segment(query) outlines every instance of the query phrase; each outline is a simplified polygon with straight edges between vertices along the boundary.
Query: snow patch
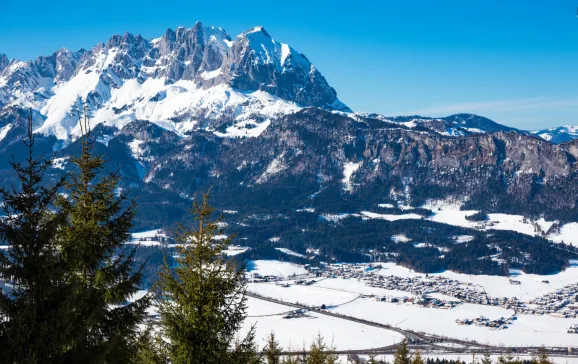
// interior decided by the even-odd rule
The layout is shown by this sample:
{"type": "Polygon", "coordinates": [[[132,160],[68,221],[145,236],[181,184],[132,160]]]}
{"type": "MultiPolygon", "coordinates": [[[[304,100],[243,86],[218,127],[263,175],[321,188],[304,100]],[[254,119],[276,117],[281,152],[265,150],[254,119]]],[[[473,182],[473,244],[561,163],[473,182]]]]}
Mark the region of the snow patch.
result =
{"type": "Polygon", "coordinates": [[[277,250],[285,254],[302,258],[306,258],[306,256],[302,254],[298,253],[286,248],[274,248],[277,250]]]}
{"type": "Polygon", "coordinates": [[[351,180],[353,173],[354,173],[360,168],[363,163],[364,162],[353,163],[355,162],[348,162],[343,165],[343,180],[342,178],[343,189],[348,192],[353,192],[353,185],[351,180]]]}

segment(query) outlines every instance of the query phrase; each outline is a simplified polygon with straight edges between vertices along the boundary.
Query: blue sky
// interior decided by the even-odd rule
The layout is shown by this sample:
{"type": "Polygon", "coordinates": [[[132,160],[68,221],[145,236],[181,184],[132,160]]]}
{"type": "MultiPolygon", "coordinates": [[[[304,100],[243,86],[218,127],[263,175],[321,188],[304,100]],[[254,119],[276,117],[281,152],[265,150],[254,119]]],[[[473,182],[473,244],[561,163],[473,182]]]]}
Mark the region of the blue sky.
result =
{"type": "Polygon", "coordinates": [[[104,1],[94,2],[62,1],[52,2],[31,0],[27,1],[4,1],[0,7],[0,51],[12,58],[27,59],[43,54],[49,54],[61,47],[72,49],[89,48],[117,33],[128,31],[150,38],[159,37],[168,27],[191,26],[197,21],[222,27],[232,36],[256,25],[263,25],[276,40],[288,43],[308,57],[336,89],[341,100],[357,111],[382,113],[386,115],[418,114],[432,116],[442,116],[460,112],[476,113],[515,127],[531,129],[568,124],[578,125],[578,0],[460,0],[304,1],[300,0],[282,1],[245,0],[241,1],[104,1]]]}

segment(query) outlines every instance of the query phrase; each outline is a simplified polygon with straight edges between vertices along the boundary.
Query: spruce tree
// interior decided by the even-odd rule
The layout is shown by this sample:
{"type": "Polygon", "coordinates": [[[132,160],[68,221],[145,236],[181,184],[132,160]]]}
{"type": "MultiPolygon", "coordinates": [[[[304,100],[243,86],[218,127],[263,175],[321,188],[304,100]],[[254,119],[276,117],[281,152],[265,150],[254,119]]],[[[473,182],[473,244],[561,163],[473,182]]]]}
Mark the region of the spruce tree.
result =
{"type": "Polygon", "coordinates": [[[370,353],[369,356],[368,361],[367,359],[367,364],[378,364],[377,357],[378,356],[374,353],[370,353]]]}
{"type": "Polygon", "coordinates": [[[194,218],[195,227],[190,228],[180,225],[176,233],[178,254],[175,267],[165,266],[160,275],[158,304],[160,317],[160,324],[157,330],[159,336],[166,339],[166,343],[158,354],[169,359],[172,364],[213,363],[230,363],[241,355],[251,357],[255,351],[253,331],[244,339],[235,344],[234,340],[246,316],[246,284],[243,270],[237,268],[236,264],[223,256],[223,251],[230,245],[230,238],[216,239],[217,235],[222,235],[223,231],[219,226],[220,219],[212,220],[213,208],[209,204],[209,193],[204,193],[200,202],[195,197],[191,211],[194,218]]]}
{"type": "Polygon", "coordinates": [[[243,339],[237,338],[235,341],[232,353],[230,355],[229,364],[260,364],[262,358],[258,351],[258,347],[256,342],[255,331],[255,325],[250,330],[248,334],[243,339]]]}
{"type": "Polygon", "coordinates": [[[520,358],[516,357],[510,352],[506,355],[502,354],[498,357],[497,362],[499,364],[521,364],[522,362],[522,360],[520,358]]]}
{"type": "Polygon", "coordinates": [[[264,357],[266,361],[266,364],[281,364],[281,358],[280,354],[281,352],[281,348],[278,341],[277,341],[273,332],[271,332],[267,340],[267,344],[264,349],[264,357]]]}
{"type": "Polygon", "coordinates": [[[66,221],[60,232],[60,237],[65,257],[73,273],[69,283],[75,287],[78,305],[74,315],[75,339],[68,351],[65,360],[71,363],[128,363],[136,357],[139,335],[139,325],[144,320],[150,301],[148,295],[132,302],[127,301],[138,291],[141,280],[143,266],[135,266],[133,257],[136,250],[129,248],[124,248],[124,244],[129,238],[135,211],[135,203],[123,195],[117,196],[117,188],[121,178],[118,173],[102,174],[105,163],[104,156],[93,154],[94,142],[91,138],[85,107],[85,115],[81,125],[82,132],[80,156],[71,159],[77,169],[70,177],[66,184],[68,196],[60,198],[58,205],[66,216],[66,221]]]}
{"type": "Polygon", "coordinates": [[[371,353],[370,352],[369,357],[367,361],[367,364],[385,364],[387,363],[383,360],[381,360],[377,359],[377,354],[373,353],[371,353]]]}
{"type": "MultiPolygon", "coordinates": [[[[282,360],[282,363],[285,364],[297,364],[306,363],[306,359],[305,362],[303,362],[298,354],[288,354],[290,355],[285,355],[282,360]]],[[[288,351],[295,352],[299,351],[297,349],[289,348],[288,351]]]]}
{"type": "Polygon", "coordinates": [[[544,347],[543,347],[539,350],[538,355],[537,355],[532,358],[532,362],[536,364],[553,364],[554,362],[549,356],[546,351],[544,347]]]}
{"type": "Polygon", "coordinates": [[[400,344],[394,356],[394,364],[411,364],[411,359],[407,343],[407,340],[404,339],[400,344]]]}
{"type": "Polygon", "coordinates": [[[333,364],[338,362],[338,356],[333,353],[333,348],[330,347],[325,343],[323,338],[319,332],[311,344],[307,359],[307,364],[333,364]]]}
{"type": "Polygon", "coordinates": [[[34,146],[35,142],[32,127],[32,118],[31,113],[28,118],[28,133],[24,142],[27,148],[28,154],[25,162],[17,162],[13,159],[11,165],[17,176],[19,183],[9,189],[0,189],[0,197],[3,202],[4,215],[0,221],[0,241],[8,247],[0,253],[0,281],[2,288],[0,295],[0,343],[0,362],[5,363],[34,363],[59,362],[65,348],[72,338],[70,317],[75,305],[74,295],[70,286],[66,283],[67,269],[56,238],[60,227],[63,222],[63,214],[54,207],[59,191],[63,186],[63,180],[59,179],[54,184],[46,181],[45,173],[53,160],[34,157],[34,146]]]}
{"type": "Polygon", "coordinates": [[[481,364],[492,364],[492,360],[489,352],[485,352],[483,358],[481,360],[481,364]]]}
{"type": "MultiPolygon", "coordinates": [[[[419,350],[418,350],[413,357],[411,361],[412,364],[424,364],[424,361],[419,350]]],[[[474,364],[476,363],[471,363],[474,364]]]]}

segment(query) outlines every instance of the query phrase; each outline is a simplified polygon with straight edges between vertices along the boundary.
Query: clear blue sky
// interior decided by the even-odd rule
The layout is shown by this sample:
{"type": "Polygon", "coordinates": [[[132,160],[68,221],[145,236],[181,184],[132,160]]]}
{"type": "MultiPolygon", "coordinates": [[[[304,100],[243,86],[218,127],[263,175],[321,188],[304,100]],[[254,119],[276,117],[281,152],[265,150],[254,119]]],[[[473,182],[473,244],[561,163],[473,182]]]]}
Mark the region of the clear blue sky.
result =
{"type": "Polygon", "coordinates": [[[26,59],[51,53],[62,46],[70,49],[89,48],[117,33],[128,31],[150,38],[159,37],[168,27],[191,26],[197,21],[222,27],[233,37],[242,31],[262,24],[276,40],[288,43],[308,57],[325,76],[343,101],[356,111],[377,112],[388,115],[411,114],[441,116],[459,112],[477,113],[511,126],[530,129],[568,124],[578,125],[578,0],[442,0],[320,1],[316,0],[266,1],[254,0],[232,1],[151,1],[145,0],[91,1],[23,1],[5,0],[0,5],[0,52],[13,58],[26,59]]]}

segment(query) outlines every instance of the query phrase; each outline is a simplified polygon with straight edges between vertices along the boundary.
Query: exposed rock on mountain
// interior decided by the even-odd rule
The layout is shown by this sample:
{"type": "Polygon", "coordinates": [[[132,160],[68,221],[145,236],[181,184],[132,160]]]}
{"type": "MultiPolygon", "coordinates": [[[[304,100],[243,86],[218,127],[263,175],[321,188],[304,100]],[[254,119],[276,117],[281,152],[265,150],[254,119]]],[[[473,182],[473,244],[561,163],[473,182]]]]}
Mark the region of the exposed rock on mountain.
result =
{"type": "Polygon", "coordinates": [[[213,74],[206,76],[203,83],[206,87],[221,83],[226,83],[238,90],[262,90],[286,100],[292,100],[301,105],[321,107],[346,111],[350,110],[340,102],[334,89],[330,87],[326,80],[304,55],[300,54],[288,45],[274,41],[264,28],[256,27],[239,35],[232,44],[230,49],[225,56],[221,71],[212,78],[213,74]]]}
{"type": "Polygon", "coordinates": [[[196,24],[191,28],[168,29],[161,37],[151,40],[128,33],[114,36],[90,49],[73,52],[64,49],[25,63],[0,56],[0,167],[5,185],[12,179],[7,162],[10,155],[18,155],[27,107],[32,109],[38,142],[43,152],[58,151],[59,162],[52,172],[58,174],[69,167],[69,157],[78,152],[78,114],[83,102],[88,103],[98,148],[123,175],[124,189],[139,197],[141,224],[150,226],[178,218],[195,192],[213,186],[216,202],[233,208],[267,212],[312,207],[330,212],[369,210],[381,203],[418,206],[430,198],[460,197],[466,207],[478,210],[518,213],[569,222],[578,215],[577,164],[578,141],[557,145],[544,140],[544,133],[530,134],[469,113],[437,118],[415,116],[397,117],[353,113],[337,98],[336,93],[312,63],[289,45],[277,42],[261,27],[255,27],[232,39],[223,29],[196,24]]]}
{"type": "Polygon", "coordinates": [[[81,50],[74,52],[62,49],[47,57],[41,56],[29,62],[23,62],[0,57],[0,108],[16,106],[31,107],[39,112],[45,119],[36,131],[46,135],[54,135],[68,144],[78,136],[78,110],[82,102],[88,103],[93,116],[93,122],[121,128],[134,119],[145,119],[182,135],[197,129],[208,129],[230,136],[256,136],[267,127],[273,118],[309,106],[346,111],[350,110],[337,99],[336,93],[317,69],[302,55],[287,45],[276,41],[260,26],[241,34],[233,41],[223,29],[205,26],[198,22],[191,28],[168,29],[162,37],[149,41],[139,35],[125,34],[112,36],[107,42],[98,44],[89,51],[81,50]]]}
{"type": "Polygon", "coordinates": [[[8,57],[4,54],[0,54],[0,73],[7,67],[10,61],[9,61],[8,57]]]}

